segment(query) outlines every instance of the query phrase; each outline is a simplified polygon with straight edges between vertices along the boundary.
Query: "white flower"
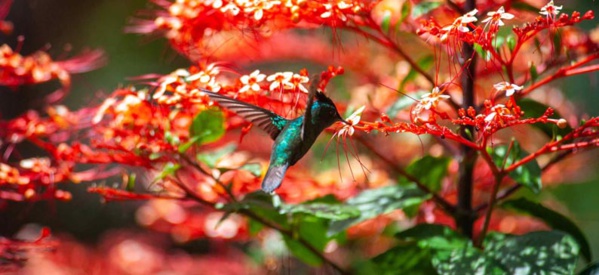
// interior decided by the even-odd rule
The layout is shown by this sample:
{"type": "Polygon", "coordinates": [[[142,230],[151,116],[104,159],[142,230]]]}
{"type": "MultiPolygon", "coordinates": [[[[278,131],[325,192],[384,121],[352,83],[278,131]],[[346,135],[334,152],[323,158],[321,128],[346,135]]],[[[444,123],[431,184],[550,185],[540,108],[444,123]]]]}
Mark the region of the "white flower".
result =
{"type": "Polygon", "coordinates": [[[487,15],[488,17],[482,21],[483,23],[492,21],[500,26],[503,26],[504,24],[502,20],[502,19],[507,20],[513,19],[515,16],[512,14],[505,12],[505,10],[503,6],[502,6],[495,12],[488,12],[487,15]]]}
{"type": "Polygon", "coordinates": [[[549,3],[542,7],[539,13],[542,15],[549,16],[557,16],[562,8],[562,6],[555,6],[553,0],[549,2],[549,3]]]}
{"type": "Polygon", "coordinates": [[[439,101],[443,99],[447,99],[451,97],[448,95],[443,94],[438,87],[436,87],[432,89],[431,93],[428,93],[422,96],[419,104],[425,109],[429,110],[433,107],[437,107],[439,101]]]}
{"type": "Polygon", "coordinates": [[[277,72],[277,73],[270,75],[266,78],[267,81],[272,82],[269,88],[270,91],[281,90],[287,88],[292,88],[295,86],[289,81],[293,78],[293,73],[291,72],[277,72]]]}
{"type": "Polygon", "coordinates": [[[470,23],[476,22],[478,19],[474,16],[479,12],[477,11],[479,10],[475,9],[457,18],[456,18],[452,24],[448,26],[443,28],[443,30],[448,31],[442,36],[441,40],[445,40],[450,32],[454,30],[457,30],[461,32],[469,32],[470,30],[467,25],[470,23]]]}
{"type": "Polygon", "coordinates": [[[491,113],[490,113],[486,116],[484,120],[487,122],[491,122],[492,121],[497,117],[501,118],[503,116],[510,116],[510,112],[508,108],[504,107],[506,106],[502,104],[497,104],[491,108],[491,113]]]}
{"type": "Polygon", "coordinates": [[[505,92],[507,97],[511,96],[517,92],[523,89],[523,86],[518,86],[518,85],[507,82],[504,82],[506,81],[495,84],[494,83],[494,87],[497,91],[502,92],[506,91],[505,92]]]}
{"type": "Polygon", "coordinates": [[[259,70],[256,70],[249,75],[243,75],[240,79],[241,83],[245,85],[239,90],[239,93],[243,93],[248,91],[251,90],[255,92],[260,91],[260,86],[258,83],[263,81],[266,77],[266,75],[262,74],[261,75],[259,70]]]}
{"type": "Polygon", "coordinates": [[[359,123],[361,119],[361,115],[365,108],[365,106],[362,106],[352,113],[349,117],[345,119],[347,123],[336,133],[334,134],[338,136],[343,136],[347,135],[351,136],[353,135],[355,131],[354,126],[358,124],[359,123]]]}

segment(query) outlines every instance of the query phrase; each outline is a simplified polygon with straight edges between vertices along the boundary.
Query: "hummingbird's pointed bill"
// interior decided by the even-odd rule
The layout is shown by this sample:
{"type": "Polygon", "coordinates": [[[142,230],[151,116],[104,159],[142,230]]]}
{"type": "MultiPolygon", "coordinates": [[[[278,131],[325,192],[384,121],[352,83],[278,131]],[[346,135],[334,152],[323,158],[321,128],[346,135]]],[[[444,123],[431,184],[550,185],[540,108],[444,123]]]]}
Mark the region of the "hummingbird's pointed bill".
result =
{"type": "Polygon", "coordinates": [[[201,91],[221,106],[236,113],[268,133],[274,141],[269,166],[262,183],[262,190],[268,193],[272,193],[281,185],[288,167],[293,165],[307,153],[320,133],[335,122],[340,122],[348,124],[339,114],[332,100],[317,89],[316,85],[312,85],[309,94],[306,110],[303,115],[291,120],[286,119],[268,110],[215,93],[205,90],[201,91]]]}

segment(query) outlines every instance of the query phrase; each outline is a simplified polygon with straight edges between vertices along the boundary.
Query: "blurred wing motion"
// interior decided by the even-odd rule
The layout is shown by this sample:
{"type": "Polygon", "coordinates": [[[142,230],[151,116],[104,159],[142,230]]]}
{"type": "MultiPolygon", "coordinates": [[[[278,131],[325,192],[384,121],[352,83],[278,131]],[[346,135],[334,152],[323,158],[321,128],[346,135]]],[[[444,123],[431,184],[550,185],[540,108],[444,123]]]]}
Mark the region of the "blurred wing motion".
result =
{"type": "Polygon", "coordinates": [[[268,193],[271,193],[280,186],[282,182],[289,164],[285,163],[281,165],[275,165],[271,164],[269,167],[262,183],[262,190],[268,193]]]}
{"type": "Polygon", "coordinates": [[[242,117],[260,128],[269,134],[274,141],[288,121],[286,119],[270,111],[257,106],[253,105],[219,94],[205,90],[201,90],[210,97],[210,99],[218,103],[222,107],[226,108],[242,117]]]}

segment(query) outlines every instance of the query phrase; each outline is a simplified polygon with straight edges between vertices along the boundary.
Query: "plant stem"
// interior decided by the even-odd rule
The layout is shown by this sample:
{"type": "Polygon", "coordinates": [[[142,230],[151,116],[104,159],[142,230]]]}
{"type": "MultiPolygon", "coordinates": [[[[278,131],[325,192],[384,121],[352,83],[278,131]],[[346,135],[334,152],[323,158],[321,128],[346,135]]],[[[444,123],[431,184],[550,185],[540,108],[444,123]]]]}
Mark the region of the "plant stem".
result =
{"type": "MultiPolygon", "coordinates": [[[[474,167],[477,156],[475,149],[461,144],[461,156],[459,163],[457,186],[458,199],[455,220],[457,228],[466,236],[472,238],[473,234],[473,227],[476,216],[472,208],[473,176],[474,167]]],[[[465,71],[461,77],[461,82],[463,93],[463,98],[462,107],[467,110],[469,106],[474,106],[475,98],[474,86],[476,74],[476,56],[472,45],[467,43],[463,43],[463,58],[465,66],[463,66],[465,71]]],[[[472,126],[466,126],[461,129],[461,136],[466,139],[471,140],[474,130],[472,126]]],[[[475,0],[467,0],[464,6],[464,10],[468,11],[475,9],[475,0]]]]}

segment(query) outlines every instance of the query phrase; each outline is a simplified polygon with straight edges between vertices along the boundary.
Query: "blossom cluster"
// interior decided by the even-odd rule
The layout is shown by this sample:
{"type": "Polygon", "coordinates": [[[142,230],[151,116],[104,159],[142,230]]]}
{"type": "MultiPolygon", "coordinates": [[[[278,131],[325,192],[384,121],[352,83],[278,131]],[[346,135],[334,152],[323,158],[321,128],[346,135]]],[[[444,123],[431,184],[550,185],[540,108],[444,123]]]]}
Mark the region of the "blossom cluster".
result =
{"type": "Polygon", "coordinates": [[[201,45],[214,36],[220,33],[249,29],[266,36],[273,31],[291,28],[300,24],[309,24],[315,26],[324,25],[334,27],[342,27],[348,25],[360,25],[365,21],[377,1],[346,0],[334,1],[312,1],[294,0],[278,1],[256,0],[189,0],[179,0],[172,3],[155,1],[165,10],[157,11],[155,19],[146,21],[138,20],[137,25],[129,27],[129,31],[142,33],[162,31],[172,43],[174,47],[183,53],[190,54],[197,45],[201,45]]]}

